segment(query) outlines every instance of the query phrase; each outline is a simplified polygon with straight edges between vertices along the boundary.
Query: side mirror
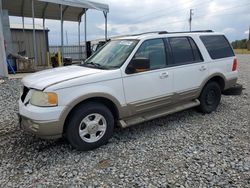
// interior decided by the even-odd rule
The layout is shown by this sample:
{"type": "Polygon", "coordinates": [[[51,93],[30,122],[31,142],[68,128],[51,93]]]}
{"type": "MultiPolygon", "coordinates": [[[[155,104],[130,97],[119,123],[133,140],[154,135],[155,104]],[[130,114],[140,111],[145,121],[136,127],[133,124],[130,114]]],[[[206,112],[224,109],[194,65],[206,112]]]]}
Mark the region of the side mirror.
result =
{"type": "Polygon", "coordinates": [[[143,72],[149,70],[150,66],[150,60],[148,58],[140,57],[136,57],[135,59],[134,57],[128,66],[126,70],[127,75],[128,74],[132,74],[134,73],[143,72]]]}

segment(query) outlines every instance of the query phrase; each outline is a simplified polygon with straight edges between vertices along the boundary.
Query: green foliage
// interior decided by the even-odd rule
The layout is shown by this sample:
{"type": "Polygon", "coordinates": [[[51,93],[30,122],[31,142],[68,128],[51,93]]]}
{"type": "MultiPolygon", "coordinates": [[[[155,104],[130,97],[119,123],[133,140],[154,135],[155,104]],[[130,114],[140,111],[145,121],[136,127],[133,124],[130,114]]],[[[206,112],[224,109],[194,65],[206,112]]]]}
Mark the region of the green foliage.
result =
{"type": "Polygon", "coordinates": [[[234,49],[247,49],[247,39],[241,39],[243,40],[238,40],[234,41],[231,43],[234,49]]]}

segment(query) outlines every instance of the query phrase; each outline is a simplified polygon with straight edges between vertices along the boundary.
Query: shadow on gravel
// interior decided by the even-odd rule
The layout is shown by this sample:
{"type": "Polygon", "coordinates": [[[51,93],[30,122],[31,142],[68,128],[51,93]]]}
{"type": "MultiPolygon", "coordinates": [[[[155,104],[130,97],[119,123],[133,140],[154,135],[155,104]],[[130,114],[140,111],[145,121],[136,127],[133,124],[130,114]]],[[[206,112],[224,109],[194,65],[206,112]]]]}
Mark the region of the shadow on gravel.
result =
{"type": "MultiPolygon", "coordinates": [[[[141,136],[145,136],[152,132],[174,130],[180,126],[184,126],[180,122],[198,115],[202,116],[203,114],[197,113],[195,109],[191,109],[169,115],[149,121],[123,129],[119,127],[116,127],[113,136],[108,143],[104,146],[100,147],[101,148],[113,147],[110,143],[116,144],[133,141],[137,139],[141,136]]],[[[39,152],[39,153],[51,151],[55,151],[64,153],[65,152],[79,152],[73,148],[64,137],[56,140],[49,140],[41,139],[31,135],[23,133],[23,131],[21,131],[20,139],[15,142],[13,149],[17,149],[21,147],[26,151],[30,151],[31,150],[39,152]]],[[[111,149],[113,148],[108,148],[111,149]]]]}

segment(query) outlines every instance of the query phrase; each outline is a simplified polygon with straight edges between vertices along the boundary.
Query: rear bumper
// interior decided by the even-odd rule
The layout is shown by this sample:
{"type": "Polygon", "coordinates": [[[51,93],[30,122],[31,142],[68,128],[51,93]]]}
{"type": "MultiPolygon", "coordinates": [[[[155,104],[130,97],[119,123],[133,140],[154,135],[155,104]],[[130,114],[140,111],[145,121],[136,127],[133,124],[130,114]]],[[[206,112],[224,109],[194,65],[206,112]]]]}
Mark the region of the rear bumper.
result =
{"type": "Polygon", "coordinates": [[[226,90],[234,86],[237,82],[238,78],[232,78],[234,79],[230,79],[225,82],[225,85],[224,90],[226,90]]]}
{"type": "Polygon", "coordinates": [[[28,118],[24,116],[19,115],[19,120],[21,129],[28,133],[34,134],[41,138],[50,139],[54,139],[62,137],[62,133],[60,123],[59,121],[48,122],[38,121],[33,120],[28,118]]]}

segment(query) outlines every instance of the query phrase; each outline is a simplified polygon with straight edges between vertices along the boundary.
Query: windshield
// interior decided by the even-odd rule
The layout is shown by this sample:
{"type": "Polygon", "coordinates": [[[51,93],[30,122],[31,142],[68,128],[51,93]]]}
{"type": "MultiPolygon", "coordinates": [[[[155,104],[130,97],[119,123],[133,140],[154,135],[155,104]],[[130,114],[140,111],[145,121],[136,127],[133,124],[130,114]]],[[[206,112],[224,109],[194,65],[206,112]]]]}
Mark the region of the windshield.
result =
{"type": "Polygon", "coordinates": [[[126,60],[132,51],[135,47],[138,41],[139,40],[113,40],[115,41],[111,41],[98,51],[92,56],[84,62],[85,63],[80,66],[95,67],[93,68],[108,69],[112,69],[121,67],[121,66],[126,60]]]}

